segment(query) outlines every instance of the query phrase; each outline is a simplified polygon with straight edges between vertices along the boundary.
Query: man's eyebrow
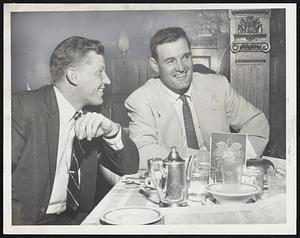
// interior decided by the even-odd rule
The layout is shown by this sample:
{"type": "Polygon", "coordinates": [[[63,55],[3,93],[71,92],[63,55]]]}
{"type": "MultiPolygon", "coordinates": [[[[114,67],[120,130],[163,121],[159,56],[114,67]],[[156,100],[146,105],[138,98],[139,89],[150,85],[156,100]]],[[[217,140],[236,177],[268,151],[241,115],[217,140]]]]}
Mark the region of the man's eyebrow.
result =
{"type": "Polygon", "coordinates": [[[188,56],[192,55],[191,54],[191,52],[188,52],[184,54],[183,57],[188,56]]]}
{"type": "MultiPolygon", "coordinates": [[[[190,56],[191,54],[191,52],[185,52],[187,53],[183,54],[182,58],[187,57],[185,56],[190,56]]],[[[173,60],[177,58],[175,57],[169,57],[164,60],[164,61],[173,60]]]]}
{"type": "Polygon", "coordinates": [[[165,61],[177,59],[174,57],[169,57],[165,59],[163,60],[165,61]]]}

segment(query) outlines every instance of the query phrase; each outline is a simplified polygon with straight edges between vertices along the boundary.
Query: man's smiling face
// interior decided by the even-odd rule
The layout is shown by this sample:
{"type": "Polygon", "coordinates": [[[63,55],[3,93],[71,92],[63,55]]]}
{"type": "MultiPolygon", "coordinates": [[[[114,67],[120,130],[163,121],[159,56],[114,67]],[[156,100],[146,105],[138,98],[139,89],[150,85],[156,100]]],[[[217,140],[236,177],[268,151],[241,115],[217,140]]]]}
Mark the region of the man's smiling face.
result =
{"type": "Polygon", "coordinates": [[[106,74],[105,69],[105,63],[103,55],[99,55],[92,51],[86,55],[81,64],[77,69],[78,85],[77,84],[78,90],[78,96],[81,100],[82,106],[89,105],[99,105],[103,103],[103,97],[104,89],[106,84],[112,83],[106,74]]]}
{"type": "Polygon", "coordinates": [[[160,78],[163,83],[171,90],[176,93],[181,94],[185,93],[188,89],[191,83],[192,77],[192,57],[191,52],[189,46],[187,42],[184,38],[180,38],[173,42],[165,43],[157,46],[156,50],[157,52],[157,58],[156,62],[158,66],[160,74],[160,78]]]}

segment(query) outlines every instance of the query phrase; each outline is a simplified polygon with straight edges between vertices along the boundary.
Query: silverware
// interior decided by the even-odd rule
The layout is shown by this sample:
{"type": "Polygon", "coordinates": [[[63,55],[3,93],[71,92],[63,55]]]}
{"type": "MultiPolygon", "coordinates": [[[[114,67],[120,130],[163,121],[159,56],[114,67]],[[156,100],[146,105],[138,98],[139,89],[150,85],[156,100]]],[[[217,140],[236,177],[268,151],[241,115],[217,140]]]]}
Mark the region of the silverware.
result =
{"type": "Polygon", "coordinates": [[[144,181],[144,179],[133,177],[126,177],[125,180],[128,181],[144,181]]]}
{"type": "Polygon", "coordinates": [[[159,197],[154,197],[152,193],[147,189],[153,190],[151,191],[156,190],[150,187],[148,188],[149,187],[143,188],[142,186],[139,190],[139,194],[140,193],[145,196],[148,200],[154,203],[159,205],[160,204],[160,200],[159,197]]]}
{"type": "Polygon", "coordinates": [[[132,181],[134,180],[130,181],[121,181],[127,185],[130,184],[142,185],[143,183],[136,181],[132,181]]]}

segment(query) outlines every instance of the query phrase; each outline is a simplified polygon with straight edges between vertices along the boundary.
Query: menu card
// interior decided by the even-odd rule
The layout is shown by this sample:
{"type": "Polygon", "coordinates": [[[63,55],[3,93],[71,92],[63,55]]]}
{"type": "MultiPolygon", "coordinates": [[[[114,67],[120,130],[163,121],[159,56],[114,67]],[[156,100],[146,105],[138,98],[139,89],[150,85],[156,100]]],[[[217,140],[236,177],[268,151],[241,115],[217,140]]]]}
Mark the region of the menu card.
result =
{"type": "Polygon", "coordinates": [[[247,139],[246,134],[236,133],[225,133],[213,132],[211,136],[210,147],[211,148],[210,153],[210,165],[215,171],[219,171],[219,173],[216,173],[216,182],[222,182],[222,158],[226,157],[230,157],[234,156],[236,160],[241,160],[244,165],[246,164],[246,141],[247,139]]]}

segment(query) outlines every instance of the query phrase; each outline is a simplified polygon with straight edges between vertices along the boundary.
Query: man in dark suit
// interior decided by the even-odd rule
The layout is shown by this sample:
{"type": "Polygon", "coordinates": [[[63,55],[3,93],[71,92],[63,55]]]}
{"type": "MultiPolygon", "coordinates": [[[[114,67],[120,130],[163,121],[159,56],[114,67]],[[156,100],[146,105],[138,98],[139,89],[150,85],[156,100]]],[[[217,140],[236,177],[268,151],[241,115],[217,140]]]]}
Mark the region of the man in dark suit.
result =
{"type": "Polygon", "coordinates": [[[136,147],[119,125],[113,122],[101,113],[91,112],[85,112],[84,107],[88,105],[101,105],[103,101],[102,97],[105,84],[110,84],[110,80],[105,72],[105,64],[103,56],[104,46],[98,40],[91,40],[81,37],[72,37],[63,41],[56,47],[51,56],[50,63],[51,76],[54,83],[36,90],[18,93],[12,97],[12,224],[74,224],[74,220],[80,211],[89,212],[93,207],[97,188],[97,170],[99,163],[118,175],[131,174],[137,172],[139,165],[139,159],[136,147]]]}

